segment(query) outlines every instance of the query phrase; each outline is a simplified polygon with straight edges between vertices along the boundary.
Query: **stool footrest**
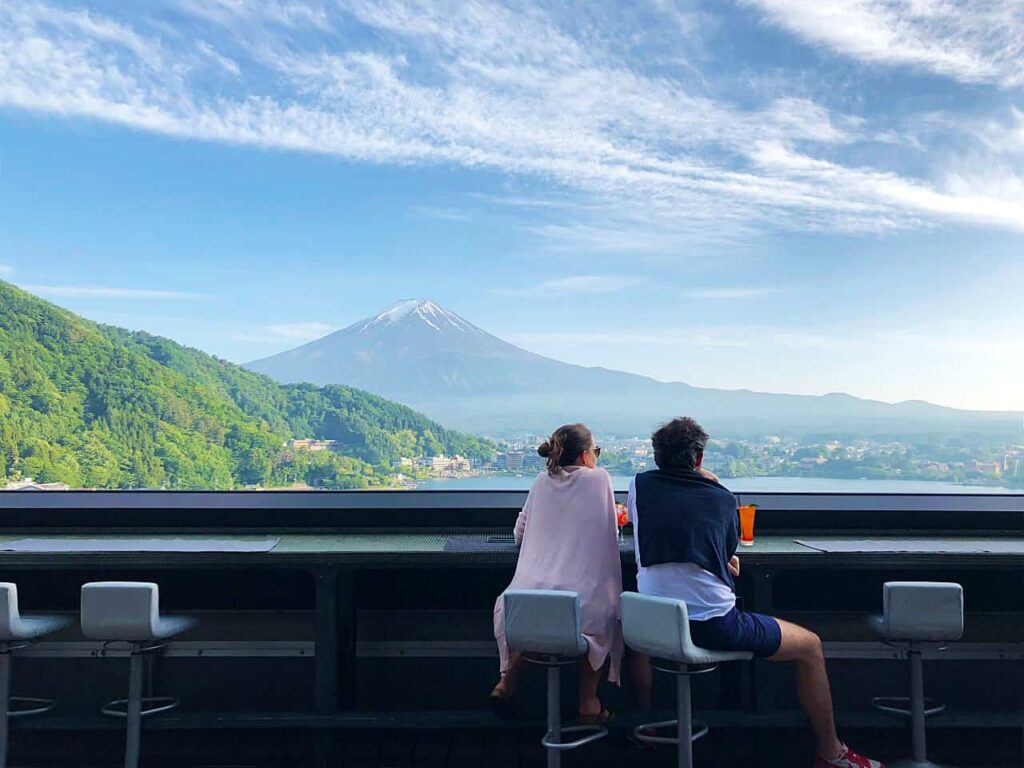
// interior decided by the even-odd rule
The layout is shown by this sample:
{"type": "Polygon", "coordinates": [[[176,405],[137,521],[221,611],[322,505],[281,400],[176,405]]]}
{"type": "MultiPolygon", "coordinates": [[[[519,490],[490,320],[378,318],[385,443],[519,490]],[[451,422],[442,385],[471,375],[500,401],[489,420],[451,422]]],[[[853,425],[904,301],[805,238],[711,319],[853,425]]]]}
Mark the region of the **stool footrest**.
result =
{"type": "MultiPolygon", "coordinates": [[[[172,697],[146,697],[141,700],[143,708],[140,715],[144,717],[176,708],[180,703],[179,699],[172,697]]],[[[118,699],[105,704],[100,710],[102,714],[114,717],[127,718],[128,699],[118,699]]]]}
{"type": "Polygon", "coordinates": [[[651,668],[658,671],[673,675],[693,676],[710,673],[714,671],[720,666],[716,663],[708,664],[686,664],[667,662],[660,660],[651,660],[651,668]]]}
{"type": "MultiPolygon", "coordinates": [[[[678,737],[653,736],[642,732],[645,731],[656,731],[660,729],[678,727],[678,719],[638,725],[632,731],[635,738],[641,742],[659,744],[673,744],[677,745],[680,743],[678,737]]],[[[692,720],[690,742],[694,742],[706,735],[709,731],[707,724],[699,720],[692,720]]]]}
{"type": "Polygon", "coordinates": [[[30,697],[9,697],[9,704],[8,717],[12,717],[28,716],[45,713],[51,710],[55,707],[55,701],[51,699],[47,699],[30,697]],[[17,705],[24,705],[20,707],[17,705]]]}
{"type": "MultiPolygon", "coordinates": [[[[871,701],[872,705],[877,709],[884,712],[906,716],[911,716],[910,701],[910,697],[874,697],[871,701]]],[[[934,699],[925,697],[924,702],[925,707],[924,711],[925,717],[943,712],[946,708],[946,706],[934,699]]]]}
{"type": "Polygon", "coordinates": [[[561,750],[574,749],[608,736],[608,729],[602,726],[580,725],[562,728],[559,732],[559,739],[566,733],[588,733],[590,734],[568,742],[560,741],[552,741],[550,731],[541,739],[541,745],[548,749],[561,750]]]}

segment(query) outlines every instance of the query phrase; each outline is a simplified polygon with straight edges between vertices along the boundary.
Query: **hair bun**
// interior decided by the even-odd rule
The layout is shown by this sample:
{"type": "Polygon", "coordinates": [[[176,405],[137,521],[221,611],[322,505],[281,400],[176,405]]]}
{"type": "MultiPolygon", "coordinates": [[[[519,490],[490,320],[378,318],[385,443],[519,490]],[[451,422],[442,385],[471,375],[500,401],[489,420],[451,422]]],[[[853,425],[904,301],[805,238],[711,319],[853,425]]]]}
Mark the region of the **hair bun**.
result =
{"type": "Polygon", "coordinates": [[[546,459],[547,468],[550,473],[556,473],[562,464],[562,459],[565,448],[565,444],[564,427],[554,432],[551,436],[540,445],[537,450],[539,455],[546,459]]]}

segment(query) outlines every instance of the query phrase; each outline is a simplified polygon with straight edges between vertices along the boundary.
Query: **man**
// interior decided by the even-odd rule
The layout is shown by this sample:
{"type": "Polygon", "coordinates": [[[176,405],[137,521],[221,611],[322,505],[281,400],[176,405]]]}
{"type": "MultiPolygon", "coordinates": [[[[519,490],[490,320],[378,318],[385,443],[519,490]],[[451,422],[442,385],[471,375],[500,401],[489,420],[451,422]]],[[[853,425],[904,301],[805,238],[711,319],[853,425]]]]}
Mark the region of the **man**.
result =
{"type": "Polygon", "coordinates": [[[658,469],[638,474],[630,484],[627,506],[634,526],[639,592],[683,600],[687,603],[692,640],[699,646],[715,650],[743,650],[774,662],[795,662],[798,697],[814,732],[817,750],[814,768],[884,768],[881,763],[856,754],[842,743],[836,733],[830,688],[820,638],[803,627],[765,615],[737,609],[734,578],[739,577],[737,504],[734,495],[719,483],[717,477],[701,467],[709,435],[691,418],[676,418],[660,427],[653,435],[654,458],[658,469]]]}

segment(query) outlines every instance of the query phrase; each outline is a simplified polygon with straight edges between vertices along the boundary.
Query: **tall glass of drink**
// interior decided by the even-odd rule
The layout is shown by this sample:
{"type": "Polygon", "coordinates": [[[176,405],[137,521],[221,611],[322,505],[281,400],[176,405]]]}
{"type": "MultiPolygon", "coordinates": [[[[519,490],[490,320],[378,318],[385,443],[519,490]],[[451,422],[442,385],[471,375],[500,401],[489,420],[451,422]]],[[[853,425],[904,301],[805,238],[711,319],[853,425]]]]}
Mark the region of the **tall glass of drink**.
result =
{"type": "Polygon", "coordinates": [[[747,504],[739,506],[740,526],[740,544],[746,546],[752,546],[754,543],[754,527],[757,505],[753,504],[747,504]]]}

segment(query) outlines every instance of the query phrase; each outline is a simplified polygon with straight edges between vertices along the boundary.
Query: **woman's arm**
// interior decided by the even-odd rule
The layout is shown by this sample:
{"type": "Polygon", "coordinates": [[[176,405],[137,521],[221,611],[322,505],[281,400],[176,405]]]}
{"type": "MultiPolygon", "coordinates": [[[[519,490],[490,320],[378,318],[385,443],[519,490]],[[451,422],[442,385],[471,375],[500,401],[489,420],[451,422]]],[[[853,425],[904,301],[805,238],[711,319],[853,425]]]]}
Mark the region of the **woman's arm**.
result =
{"type": "Polygon", "coordinates": [[[532,490],[528,495],[526,501],[517,518],[514,528],[513,535],[516,546],[521,546],[525,529],[528,512],[532,496],[532,490]]]}

